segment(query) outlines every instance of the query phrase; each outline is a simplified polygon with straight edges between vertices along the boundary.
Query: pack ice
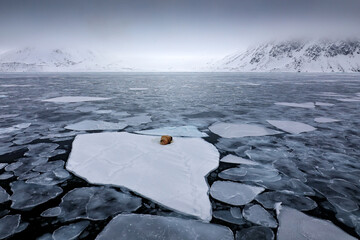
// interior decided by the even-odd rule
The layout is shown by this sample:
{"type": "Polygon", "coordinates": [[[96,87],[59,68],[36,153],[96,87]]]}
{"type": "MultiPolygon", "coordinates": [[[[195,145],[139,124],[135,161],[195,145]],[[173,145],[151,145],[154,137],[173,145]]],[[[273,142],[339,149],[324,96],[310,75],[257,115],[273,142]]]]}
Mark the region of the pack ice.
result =
{"type": "Polygon", "coordinates": [[[87,120],[85,120],[74,124],[72,124],[65,126],[65,129],[82,131],[82,130],[86,131],[101,130],[120,130],[126,127],[127,125],[128,124],[120,123],[116,123],[101,121],[87,120]]]}
{"type": "Polygon", "coordinates": [[[170,135],[174,137],[181,137],[179,136],[186,137],[205,137],[209,136],[205,133],[201,132],[194,126],[180,126],[178,127],[166,127],[154,129],[138,131],[135,132],[137,133],[147,135],[170,135]]]}
{"type": "Polygon", "coordinates": [[[159,239],[164,239],[181,240],[186,239],[209,240],[229,240],[234,239],[233,234],[229,228],[227,227],[214,224],[210,224],[195,220],[190,220],[172,217],[168,217],[152,215],[134,214],[120,214],[113,219],[96,238],[96,240],[121,239],[133,240],[142,239],[154,240],[159,239]]]}
{"type": "Polygon", "coordinates": [[[273,130],[260,126],[252,124],[247,124],[225,123],[215,123],[209,127],[210,131],[222,137],[227,138],[235,138],[251,136],[258,136],[273,135],[281,133],[281,132],[273,130]]]}
{"type": "Polygon", "coordinates": [[[290,121],[272,120],[267,120],[268,123],[276,127],[277,128],[289,133],[294,134],[299,134],[305,132],[313,131],[317,129],[307,124],[305,124],[300,122],[290,121]]]}
{"type": "Polygon", "coordinates": [[[67,163],[67,169],[86,179],[91,183],[119,185],[124,186],[167,207],[183,213],[195,216],[207,221],[211,220],[211,206],[208,195],[208,186],[204,177],[210,171],[218,167],[219,159],[219,153],[215,147],[200,138],[187,138],[175,137],[172,144],[164,146],[159,144],[160,137],[133,134],[122,132],[115,133],[103,133],[79,135],[75,138],[70,156],[67,163]]]}

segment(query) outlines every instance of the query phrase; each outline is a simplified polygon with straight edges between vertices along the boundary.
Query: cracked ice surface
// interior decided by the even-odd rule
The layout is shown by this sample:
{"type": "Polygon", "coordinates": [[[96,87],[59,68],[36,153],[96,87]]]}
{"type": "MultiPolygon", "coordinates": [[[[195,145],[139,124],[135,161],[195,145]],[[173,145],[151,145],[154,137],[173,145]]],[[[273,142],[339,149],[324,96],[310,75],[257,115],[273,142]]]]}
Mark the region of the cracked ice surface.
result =
{"type": "Polygon", "coordinates": [[[137,214],[120,214],[113,219],[96,238],[97,240],[120,239],[134,240],[141,239],[147,239],[151,240],[162,239],[170,239],[177,240],[186,239],[209,240],[229,240],[234,239],[232,231],[227,227],[214,224],[211,224],[195,220],[188,220],[179,218],[137,214]]]}
{"type": "Polygon", "coordinates": [[[313,131],[317,129],[307,124],[301,123],[302,122],[289,121],[271,120],[267,120],[267,122],[279,129],[292,134],[299,134],[305,132],[313,131]]]}
{"type": "Polygon", "coordinates": [[[105,133],[78,135],[74,140],[71,154],[67,163],[67,169],[86,179],[91,183],[121,185],[130,189],[169,208],[191,215],[196,216],[207,221],[211,220],[211,206],[208,195],[208,186],[205,177],[209,172],[217,167],[219,163],[219,153],[214,146],[199,138],[187,138],[175,137],[172,144],[164,146],[159,144],[159,137],[139,135],[121,132],[123,133],[105,133]]]}
{"type": "Polygon", "coordinates": [[[216,134],[222,137],[227,138],[236,138],[252,136],[258,136],[273,135],[281,133],[281,132],[269,129],[261,126],[250,124],[245,124],[225,123],[215,123],[209,127],[210,130],[216,134]]]}

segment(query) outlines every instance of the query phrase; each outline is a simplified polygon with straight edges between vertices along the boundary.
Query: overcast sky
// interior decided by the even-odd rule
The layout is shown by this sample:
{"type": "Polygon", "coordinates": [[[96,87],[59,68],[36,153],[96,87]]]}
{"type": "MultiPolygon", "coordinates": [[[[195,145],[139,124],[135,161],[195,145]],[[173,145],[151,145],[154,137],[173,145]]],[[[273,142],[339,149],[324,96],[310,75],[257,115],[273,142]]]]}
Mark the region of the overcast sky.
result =
{"type": "Polygon", "coordinates": [[[69,1],[43,0],[0,0],[0,50],[30,46],[55,46],[84,47],[118,55],[126,59],[151,59],[155,61],[159,59],[215,59],[245,48],[252,44],[272,38],[299,35],[308,35],[316,33],[327,34],[346,34],[359,35],[360,15],[360,0],[344,0],[340,1],[326,0],[257,0],[220,0],[216,1],[210,0],[191,1],[183,0],[97,0],[73,0],[69,1]]]}

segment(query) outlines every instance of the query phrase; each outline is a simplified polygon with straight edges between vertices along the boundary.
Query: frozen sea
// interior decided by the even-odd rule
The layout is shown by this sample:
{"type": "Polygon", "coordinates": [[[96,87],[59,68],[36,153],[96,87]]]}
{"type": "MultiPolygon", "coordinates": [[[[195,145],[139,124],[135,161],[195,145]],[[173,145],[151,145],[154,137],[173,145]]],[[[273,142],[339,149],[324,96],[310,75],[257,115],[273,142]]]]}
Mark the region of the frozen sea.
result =
{"type": "MultiPolygon", "coordinates": [[[[175,223],[185,228],[192,227],[200,234],[203,227],[191,223],[197,218],[176,211],[122,186],[92,184],[68,171],[65,167],[72,149],[72,144],[77,134],[109,132],[124,132],[135,133],[147,130],[186,126],[186,134],[195,134],[216,147],[220,154],[220,159],[230,154],[232,161],[219,161],[219,167],[208,174],[206,180],[214,195],[209,195],[212,211],[212,224],[217,224],[211,231],[224,235],[228,240],[232,232],[236,239],[255,239],[260,236],[264,239],[284,239],[298,230],[296,226],[285,225],[286,221],[279,221],[275,208],[278,203],[301,212],[312,218],[326,220],[337,228],[333,232],[356,238],[360,236],[360,74],[242,73],[20,73],[16,74],[0,74],[0,239],[95,239],[102,231],[101,238],[106,239],[103,230],[115,216],[119,214],[118,221],[150,222],[155,225],[175,223]],[[249,189],[261,189],[239,199],[234,199],[231,193],[249,189]],[[166,222],[142,216],[146,214],[164,217],[166,222]],[[230,231],[217,225],[228,227],[230,231]]],[[[304,225],[300,236],[322,236],[315,232],[323,229],[304,225]]],[[[148,228],[142,228],[141,236],[147,236],[148,228]]],[[[173,131],[181,136],[182,127],[173,131]]],[[[171,238],[172,228],[168,234],[162,238],[171,238]]]]}

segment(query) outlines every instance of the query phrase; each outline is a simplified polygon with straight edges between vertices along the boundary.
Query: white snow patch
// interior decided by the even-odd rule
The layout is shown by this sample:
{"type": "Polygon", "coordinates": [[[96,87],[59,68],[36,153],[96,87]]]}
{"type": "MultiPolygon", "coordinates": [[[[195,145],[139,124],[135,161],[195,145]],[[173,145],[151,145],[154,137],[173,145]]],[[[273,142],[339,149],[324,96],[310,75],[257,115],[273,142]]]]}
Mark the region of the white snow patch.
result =
{"type": "Polygon", "coordinates": [[[62,96],[64,97],[59,97],[42,100],[42,101],[46,102],[63,103],[84,102],[89,101],[99,101],[108,100],[112,98],[93,97],[79,96],[62,96]]]}
{"type": "Polygon", "coordinates": [[[148,130],[136,131],[136,133],[147,135],[155,135],[159,136],[164,135],[168,135],[177,137],[181,136],[184,137],[205,137],[209,136],[205,133],[201,132],[194,126],[181,126],[177,127],[166,127],[148,130]]]}
{"type": "Polygon", "coordinates": [[[297,210],[284,206],[277,210],[278,214],[279,226],[277,234],[277,240],[286,240],[290,239],[295,240],[323,239],[330,240],[355,240],[355,238],[346,233],[342,230],[329,221],[316,218],[307,215],[297,210]]]}
{"type": "Polygon", "coordinates": [[[277,105],[286,106],[292,107],[307,108],[315,108],[315,106],[313,102],[299,103],[282,102],[277,102],[273,104],[277,105]]]}
{"type": "Polygon", "coordinates": [[[243,158],[230,154],[224,157],[220,160],[221,162],[237,164],[255,165],[260,165],[257,162],[253,161],[243,158]]]}
{"type": "Polygon", "coordinates": [[[251,136],[261,136],[279,134],[283,132],[276,131],[261,126],[250,124],[246,124],[224,123],[215,123],[209,127],[210,130],[216,134],[222,137],[227,138],[235,138],[251,136]]]}
{"type": "Polygon", "coordinates": [[[72,124],[65,126],[65,129],[82,131],[82,130],[86,131],[99,130],[119,130],[125,128],[127,125],[123,123],[116,123],[101,121],[87,120],[85,120],[74,124],[72,124]]]}
{"type": "Polygon", "coordinates": [[[267,120],[268,123],[276,127],[277,128],[289,133],[296,134],[300,134],[300,133],[312,131],[316,130],[317,129],[307,124],[302,123],[300,122],[290,121],[272,120],[267,120]]]}
{"type": "Polygon", "coordinates": [[[79,135],[74,139],[72,150],[66,168],[93,183],[119,185],[124,186],[171,209],[201,218],[207,221],[211,221],[211,206],[208,195],[208,186],[204,177],[212,170],[218,167],[219,161],[219,153],[215,147],[200,138],[187,138],[175,137],[172,144],[164,146],[159,144],[160,137],[148,136],[120,132],[118,133],[103,133],[79,135]]]}
{"type": "Polygon", "coordinates": [[[330,118],[322,117],[318,117],[320,118],[315,118],[314,121],[320,123],[328,123],[341,121],[339,120],[330,118]]]}

